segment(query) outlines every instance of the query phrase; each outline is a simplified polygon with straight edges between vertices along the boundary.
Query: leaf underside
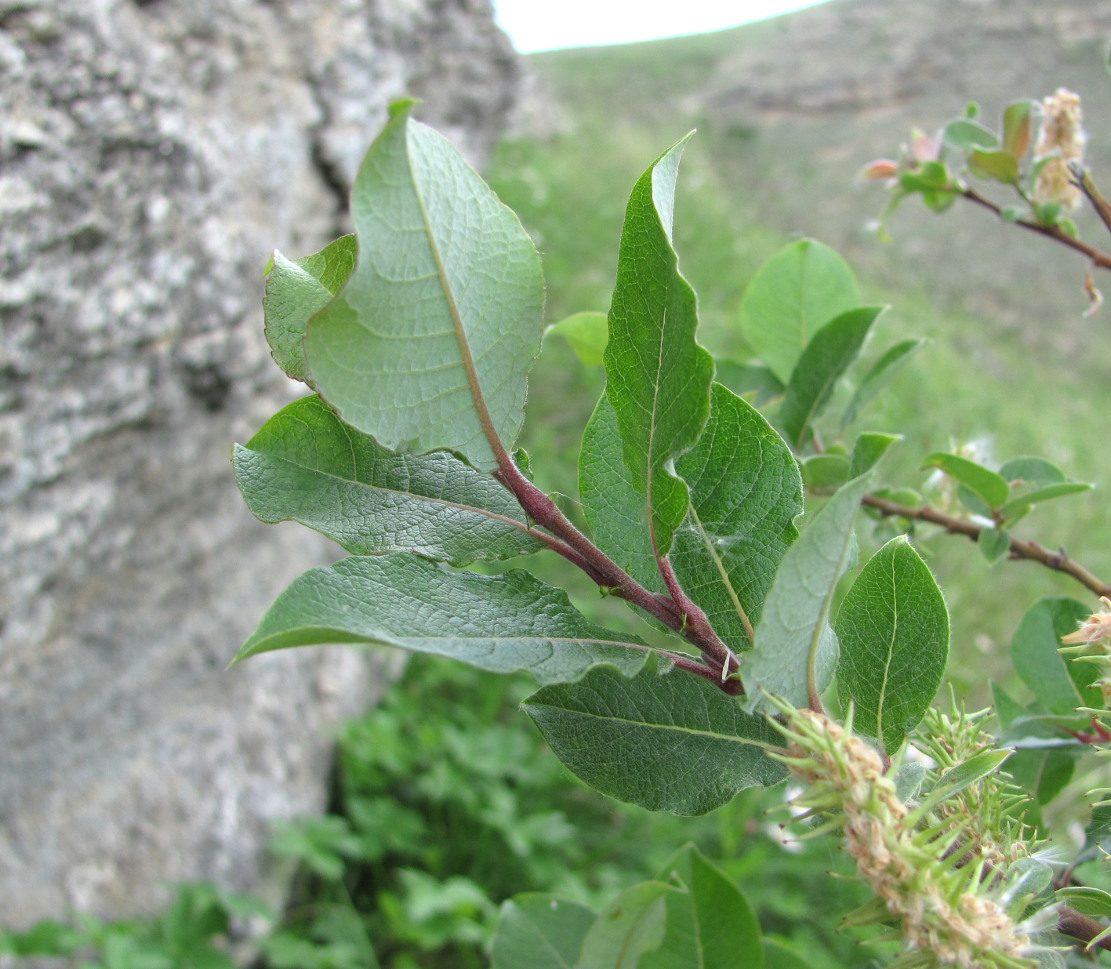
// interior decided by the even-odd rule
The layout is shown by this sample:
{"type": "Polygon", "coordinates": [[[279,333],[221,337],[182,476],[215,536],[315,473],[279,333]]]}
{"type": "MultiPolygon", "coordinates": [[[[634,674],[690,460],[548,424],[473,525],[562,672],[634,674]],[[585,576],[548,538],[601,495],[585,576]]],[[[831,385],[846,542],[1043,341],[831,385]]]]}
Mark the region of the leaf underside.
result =
{"type": "Polygon", "coordinates": [[[646,661],[648,649],[637,637],[611,632],[587,621],[570,603],[562,590],[546,585],[527,572],[515,569],[494,577],[451,571],[417,556],[402,554],[347,558],[329,567],[310,570],[298,578],[281,594],[237,655],[235,663],[258,653],[297,646],[330,643],[371,643],[449,657],[495,673],[528,671],[542,684],[576,681],[597,664],[610,664],[624,676],[634,676],[646,661]]]}
{"type": "Polygon", "coordinates": [[[498,465],[493,439],[509,450],[522,423],[528,371],[540,347],[543,295],[542,276],[537,251],[518,221],[443,137],[408,117],[408,108],[399,109],[369,151],[352,189],[351,206],[359,252],[358,262],[342,290],[306,325],[304,348],[312,385],[345,421],[391,450],[420,452],[453,449],[482,471],[498,465]]]}

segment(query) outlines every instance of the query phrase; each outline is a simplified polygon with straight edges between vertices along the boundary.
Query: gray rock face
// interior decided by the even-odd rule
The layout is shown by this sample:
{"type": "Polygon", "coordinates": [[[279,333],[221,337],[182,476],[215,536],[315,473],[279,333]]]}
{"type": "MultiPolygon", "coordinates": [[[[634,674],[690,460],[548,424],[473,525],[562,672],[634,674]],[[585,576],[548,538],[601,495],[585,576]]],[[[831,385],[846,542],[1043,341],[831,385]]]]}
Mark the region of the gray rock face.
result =
{"type": "Polygon", "coordinates": [[[270,362],[261,327],[262,271],[272,246],[296,256],[316,249],[343,230],[346,189],[391,100],[406,93],[426,98],[418,112],[479,161],[512,108],[518,63],[482,0],[0,0],[0,877],[1,923],[16,928],[74,906],[106,915],[158,905],[167,881],[205,876],[239,889],[264,885],[264,837],[268,821],[321,807],[328,760],[325,724],[368,703],[392,661],[325,649],[266,656],[224,673],[225,666],[275,594],[298,572],[337,555],[300,526],[265,527],[253,521],[235,491],[228,460],[231,443],[249,437],[269,414],[297,392],[270,362]]]}

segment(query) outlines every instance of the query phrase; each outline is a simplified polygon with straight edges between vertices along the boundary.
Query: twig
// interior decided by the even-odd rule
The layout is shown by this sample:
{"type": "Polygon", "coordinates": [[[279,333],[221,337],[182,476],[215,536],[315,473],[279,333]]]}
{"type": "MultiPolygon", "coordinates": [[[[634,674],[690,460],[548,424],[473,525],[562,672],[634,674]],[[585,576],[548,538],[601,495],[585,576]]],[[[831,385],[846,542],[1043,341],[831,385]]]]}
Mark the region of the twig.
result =
{"type": "MultiPolygon", "coordinates": [[[[1037,562],[1053,570],[1067,574],[1098,596],[1111,596],[1111,586],[1083,566],[1073,560],[1062,550],[1054,552],[1035,542],[1011,538],[1008,557],[1015,560],[1025,560],[1037,562]]],[[[984,528],[969,521],[951,516],[925,505],[916,508],[900,504],[869,493],[862,500],[862,504],[878,511],[885,516],[896,516],[938,524],[950,533],[963,535],[976,542],[984,528]]]]}
{"type": "MultiPolygon", "coordinates": [[[[1048,226],[1026,219],[1016,219],[1014,224],[1052,239],[1087,256],[1094,266],[1111,271],[1111,256],[1067,234],[1057,226],[1048,226]]],[[[1002,219],[1002,208],[994,202],[978,193],[974,189],[966,187],[959,191],[963,197],[987,209],[1002,219]]]]}

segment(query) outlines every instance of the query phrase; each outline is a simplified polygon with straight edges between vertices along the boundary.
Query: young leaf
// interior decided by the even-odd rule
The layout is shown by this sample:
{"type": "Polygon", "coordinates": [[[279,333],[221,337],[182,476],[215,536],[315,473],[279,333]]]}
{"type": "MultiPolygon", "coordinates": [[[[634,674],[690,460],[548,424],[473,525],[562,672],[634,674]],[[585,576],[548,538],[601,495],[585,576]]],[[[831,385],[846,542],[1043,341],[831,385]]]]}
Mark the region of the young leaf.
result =
{"type": "Polygon", "coordinates": [[[1019,175],[1018,160],[1010,152],[1003,150],[973,150],[969,157],[969,170],[976,176],[982,179],[991,179],[1007,184],[1017,184],[1019,175]]]}
{"type": "Polygon", "coordinates": [[[981,530],[977,542],[980,551],[986,561],[990,564],[994,564],[1007,554],[1010,548],[1011,540],[1010,534],[1006,529],[995,527],[986,527],[981,530]]]}
{"type": "Polygon", "coordinates": [[[515,896],[503,903],[492,945],[492,969],[571,969],[576,965],[584,938],[597,917],[594,911],[579,903],[544,894],[529,893],[515,896]]]}
{"type": "Polygon", "coordinates": [[[1040,503],[1057,498],[1080,493],[1090,490],[1095,486],[1084,482],[1061,482],[1036,489],[1009,501],[999,509],[1000,516],[1005,519],[1011,519],[1040,503]]]}
{"type": "Polygon", "coordinates": [[[528,369],[539,351],[543,295],[539,257],[519,222],[442,136],[409,118],[412,102],[395,106],[391,120],[370,149],[355,182],[350,206],[361,255],[343,290],[309,321],[303,343],[313,386],[345,422],[374,437],[384,447],[421,453],[439,449],[456,450],[479,470],[492,470],[498,463],[498,449],[510,449],[522,422],[528,369]]]}
{"type": "Polygon", "coordinates": [[[745,338],[782,383],[787,383],[805,346],[828,321],[859,304],[859,295],[853,274],[842,258],[829,248],[812,240],[803,239],[790,244],[771,257],[758,271],[746,288],[740,307],[740,325],[745,338]]]}
{"type": "Polygon", "coordinates": [[[995,149],[999,144],[999,138],[995,133],[978,122],[968,119],[957,119],[946,126],[943,132],[943,140],[946,145],[954,150],[964,152],[979,148],[995,149]]]}
{"type": "Polygon", "coordinates": [[[1005,504],[1009,497],[1010,489],[1007,481],[997,474],[969,459],[953,454],[938,452],[927,456],[920,465],[921,470],[931,467],[939,468],[968,488],[982,499],[990,509],[995,509],[1005,504]]]}
{"type": "Polygon", "coordinates": [[[302,342],[308,319],[328,303],[349,277],[355,263],[357,249],[354,235],[346,235],[332,242],[318,253],[292,261],[275,251],[267,277],[263,302],[265,335],[275,361],[284,372],[293,379],[306,381],[308,377],[302,342]]]}
{"type": "Polygon", "coordinates": [[[1019,162],[1024,157],[1030,145],[1032,118],[1035,102],[1028,100],[1024,100],[1011,103],[1005,108],[1003,119],[1003,148],[1019,162]]]}
{"type": "Polygon", "coordinates": [[[585,365],[599,367],[604,364],[604,353],[608,338],[608,324],[606,314],[593,312],[580,312],[567,317],[547,327],[544,332],[545,339],[549,333],[562,336],[571,346],[579,358],[585,365]]]}
{"type": "Polygon", "coordinates": [[[697,315],[695,292],[680,274],[672,240],[673,209],[679,162],[686,138],[657,159],[636,184],[629,201],[620,246],[617,280],[609,315],[609,340],[604,355],[607,377],[607,394],[617,418],[625,460],[637,491],[645,495],[654,549],[661,557],[669,551],[672,534],[688,514],[688,486],[670,470],[675,459],[696,442],[708,417],[713,361],[709,353],[695,342],[697,315]]]}
{"type": "Polygon", "coordinates": [[[896,751],[905,737],[919,722],[938,691],[945,668],[949,645],[949,618],[941,592],[925,563],[904,536],[898,536],[879,549],[856,578],[839,609],[833,626],[842,646],[837,673],[839,695],[852,699],[855,706],[854,726],[860,733],[880,739],[888,752],[896,751]]]}
{"type": "Polygon", "coordinates": [[[293,402],[269,420],[245,446],[236,445],[232,456],[238,485],[253,515],[266,522],[296,520],[330,537],[356,556],[405,550],[459,566],[480,559],[506,558],[538,550],[543,545],[530,535],[520,506],[494,478],[477,472],[446,451],[417,456],[391,452],[339,420],[318,397],[312,396],[293,402]]]}
{"type": "MultiPolygon", "coordinates": [[[[707,615],[719,635],[735,652],[749,648],[749,637],[744,620],[755,626],[780,559],[797,536],[793,521],[802,510],[802,493],[797,464],[784,442],[753,407],[717,383],[712,390],[710,418],[697,445],[676,462],[676,470],[690,487],[690,510],[686,521],[675,535],[670,557],[681,585],[707,615]]],[[[644,523],[643,500],[635,491],[624,468],[612,409],[603,396],[584,434],[580,463],[580,497],[596,543],[652,591],[663,591],[644,523]]]]}
{"type": "Polygon", "coordinates": [[[842,426],[847,427],[895,375],[903,364],[929,341],[922,339],[909,339],[896,344],[886,351],[873,365],[857,387],[841,419],[842,426]]]}
{"type": "Polygon", "coordinates": [[[835,318],[818,331],[801,355],[788,383],[779,418],[788,440],[797,450],[807,441],[813,423],[827,404],[837,381],[856,359],[873,324],[885,307],[863,307],[846,311],[835,318]]]}
{"type": "Polygon", "coordinates": [[[1007,461],[999,469],[999,475],[1012,485],[1019,483],[1031,483],[1039,487],[1066,482],[1066,476],[1060,468],[1043,458],[1030,456],[1021,456],[1007,461]]]}
{"type": "Polygon", "coordinates": [[[807,490],[812,493],[832,492],[845,483],[850,477],[850,458],[841,454],[819,454],[807,458],[802,466],[803,479],[807,490]]]}
{"type": "Polygon", "coordinates": [[[1091,615],[1091,608],[1071,598],[1042,598],[1025,614],[1012,639],[1011,652],[1014,669],[1046,710],[1060,716],[1070,716],[1081,706],[1103,706],[1099,690],[1092,685],[1099,676],[1098,669],[1092,665],[1071,662],[1059,652],[1061,637],[1076,631],[1079,622],[1091,615]]]}
{"type": "Polygon", "coordinates": [[[902,439],[900,435],[896,435],[874,432],[861,433],[854,445],[849,473],[849,477],[857,477],[871,470],[883,456],[891,445],[902,439]]]}
{"type": "Polygon", "coordinates": [[[522,706],[537,725],[557,757],[581,780],[605,794],[650,809],[690,816],[707,813],[732,799],[743,788],[775,784],[787,775],[783,767],[765,755],[765,748],[778,745],[781,738],[763,717],[745,715],[736,701],[700,677],[676,671],[661,675],[648,668],[630,680],[613,671],[601,668],[591,672],[577,685],[545,687],[525,700],[522,706]]]}
{"type": "Polygon", "coordinates": [[[647,647],[635,637],[611,632],[589,622],[570,605],[565,593],[518,569],[493,577],[447,570],[434,563],[407,553],[370,557],[350,557],[326,568],[312,569],[298,578],[280,595],[235,658],[234,663],[259,653],[297,646],[328,643],[372,643],[449,657],[492,672],[528,671],[542,684],[576,681],[597,664],[611,664],[624,676],[634,676],[647,659],[647,647]]]}
{"type": "Polygon", "coordinates": [[[868,474],[848,482],[816,514],[784,556],[767,597],[762,619],[756,630],[754,650],[744,657],[741,673],[747,695],[746,706],[751,712],[766,706],[762,693],[777,695],[797,707],[807,706],[813,692],[820,694],[828,684],[837,664],[838,643],[830,625],[830,613],[837,582],[846,568],[853,543],[853,520],[868,483],[868,474]]]}
{"type": "Polygon", "coordinates": [[[666,896],[667,930],[660,947],[642,957],[637,969],[708,969],[741,964],[746,969],[765,969],[760,926],[748,901],[736,885],[700,853],[694,845],[686,845],[669,860],[658,876],[658,880],[679,887],[682,891],[666,896]]]}
{"type": "Polygon", "coordinates": [[[576,969],[637,969],[644,954],[658,949],[664,938],[666,927],[666,896],[677,894],[678,890],[661,882],[644,882],[625,890],[602,911],[586,935],[576,969]]]}

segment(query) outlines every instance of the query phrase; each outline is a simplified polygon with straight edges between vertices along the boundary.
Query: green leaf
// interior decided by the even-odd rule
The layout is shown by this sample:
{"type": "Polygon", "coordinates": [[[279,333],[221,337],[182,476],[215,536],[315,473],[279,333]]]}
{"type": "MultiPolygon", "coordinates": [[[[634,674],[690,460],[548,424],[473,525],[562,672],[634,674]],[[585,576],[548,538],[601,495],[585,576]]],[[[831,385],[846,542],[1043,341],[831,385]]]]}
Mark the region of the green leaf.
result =
{"type": "Polygon", "coordinates": [[[643,954],[658,949],[664,938],[666,927],[666,896],[677,894],[677,890],[661,882],[643,882],[624,891],[602,911],[586,935],[576,969],[636,969],[643,954]]]}
{"type": "Polygon", "coordinates": [[[888,752],[896,751],[930,706],[944,675],[949,646],[949,618],[942,594],[928,567],[904,536],[898,536],[879,549],[856,578],[841,605],[833,626],[842,646],[837,673],[839,695],[851,698],[855,706],[854,726],[860,733],[880,739],[888,752]]]}
{"type": "Polygon", "coordinates": [[[544,332],[545,338],[550,334],[561,336],[566,339],[582,362],[589,366],[599,367],[603,365],[605,348],[608,340],[608,323],[606,314],[594,312],[580,312],[567,317],[547,327],[544,332]]]}
{"type": "Polygon", "coordinates": [[[1100,676],[1094,665],[1071,662],[1059,652],[1061,637],[1076,631],[1079,623],[1091,614],[1091,608],[1076,600],[1068,598],[1043,598],[1027,611],[1012,639],[1011,656],[1015,671],[1046,710],[1058,716],[1072,716],[1078,706],[1101,707],[1102,702],[1099,690],[1091,684],[1100,676]]]}
{"type": "Polygon", "coordinates": [[[596,918],[596,913],[584,905],[546,894],[530,893],[515,896],[503,903],[492,945],[492,969],[571,969],[576,965],[584,938],[596,918]]]}
{"type": "Polygon", "coordinates": [[[1079,752],[1075,749],[1055,747],[1036,749],[1018,749],[1007,763],[1007,771],[1013,779],[1015,784],[1032,794],[1039,805],[1047,805],[1068,785],[1074,774],[1079,752]]]}
{"type": "Polygon", "coordinates": [[[1010,489],[1007,481],[998,474],[966,458],[952,454],[937,452],[927,456],[920,465],[921,469],[937,467],[966,486],[982,499],[992,509],[1000,507],[1008,500],[1010,489]]]}
{"type": "Polygon", "coordinates": [[[1111,894],[1098,888],[1082,886],[1076,886],[1057,889],[1055,896],[1058,901],[1068,905],[1082,914],[1097,917],[1106,917],[1111,916],[1111,894]]]}
{"type": "Polygon", "coordinates": [[[751,396],[752,405],[759,407],[782,395],[785,389],[784,385],[770,368],[758,364],[740,363],[729,360],[718,360],[715,379],[739,396],[751,396]]]}
{"type": "MultiPolygon", "coordinates": [[[[756,409],[721,386],[714,384],[710,417],[697,445],[676,462],[676,470],[690,487],[690,510],[684,526],[676,533],[670,559],[682,586],[707,615],[719,635],[735,652],[749,648],[749,637],[744,620],[756,625],[780,560],[797,535],[793,521],[802,510],[802,491],[797,464],[784,442],[756,409]]],[[[644,499],[636,494],[621,458],[621,449],[612,408],[603,396],[584,434],[580,463],[580,498],[596,544],[652,591],[663,591],[644,518],[644,499]]]]}
{"type": "Polygon", "coordinates": [[[347,280],[355,264],[357,248],[354,234],[336,240],[316,254],[292,261],[275,250],[267,276],[263,303],[265,334],[275,360],[283,371],[294,380],[306,381],[308,377],[302,342],[309,319],[329,302],[347,280]]]}
{"type": "Polygon", "coordinates": [[[764,949],[765,969],[812,969],[811,963],[807,962],[802,956],[784,942],[776,938],[764,937],[764,949]]]}
{"type": "Polygon", "coordinates": [[[417,456],[386,451],[369,438],[340,421],[316,396],[297,400],[272,417],[246,446],[236,445],[232,456],[238,485],[253,515],[268,523],[294,519],[324,534],[355,555],[407,551],[460,566],[479,559],[505,558],[538,550],[543,545],[528,534],[528,527],[518,503],[493,477],[479,473],[446,451],[417,456]]]}
{"type": "Polygon", "coordinates": [[[999,469],[999,474],[1013,486],[1022,483],[1031,483],[1040,487],[1065,482],[1066,477],[1063,471],[1054,464],[1040,457],[1023,456],[1007,460],[999,469]]]}
{"type": "Polygon", "coordinates": [[[1024,157],[1030,145],[1032,120],[1036,102],[1028,100],[1021,100],[1010,104],[1006,107],[1003,117],[1003,149],[1019,161],[1024,157]]]}
{"type": "Polygon", "coordinates": [[[897,435],[874,432],[866,432],[859,436],[853,448],[849,477],[857,477],[871,470],[883,456],[891,445],[902,439],[902,435],[897,435]]]}
{"type": "Polygon", "coordinates": [[[779,696],[798,708],[808,705],[812,691],[820,694],[828,684],[837,665],[838,643],[830,625],[830,613],[837,583],[848,564],[853,541],[853,520],[868,483],[868,474],[848,482],[816,514],[784,556],[765,603],[762,620],[756,629],[754,650],[745,656],[741,672],[747,695],[746,705],[750,712],[766,706],[762,692],[779,696]]]}
{"type": "Polygon", "coordinates": [[[666,896],[667,930],[660,947],[642,957],[637,969],[707,969],[736,965],[751,969],[765,969],[760,927],[752,908],[739,888],[692,845],[687,845],[673,856],[658,875],[658,881],[678,886],[681,892],[666,896]]]}
{"type": "Polygon", "coordinates": [[[657,565],[648,528],[645,497],[635,487],[631,473],[624,461],[622,443],[615,413],[607,395],[603,393],[584,431],[579,458],[579,493],[584,513],[595,544],[640,583],[655,593],[664,591],[657,565]]]}
{"type": "Polygon", "coordinates": [[[957,151],[965,152],[980,148],[993,149],[999,147],[999,139],[997,135],[980,123],[967,119],[957,119],[946,126],[943,132],[943,140],[946,146],[957,151]]]}
{"type": "Polygon", "coordinates": [[[807,441],[813,423],[827,404],[837,381],[856,359],[873,324],[885,307],[862,307],[843,312],[817,332],[800,357],[787,386],[779,418],[788,440],[798,449],[807,441]]]}
{"type": "Polygon", "coordinates": [[[782,383],[788,383],[803,349],[828,321],[859,304],[859,295],[853,274],[842,258],[829,248],[812,240],[803,239],[790,244],[771,257],[758,271],[746,288],[740,307],[740,325],[745,338],[782,383]]]}
{"type": "Polygon", "coordinates": [[[894,377],[902,365],[906,363],[912,355],[925,346],[928,341],[923,339],[909,339],[892,346],[873,364],[856,389],[842,417],[842,427],[848,426],[894,377]]]}
{"type": "Polygon", "coordinates": [[[999,509],[1000,516],[1005,519],[1009,519],[1043,502],[1057,498],[1084,492],[1092,489],[1094,485],[1083,482],[1063,482],[1035,489],[1008,502],[999,509]]]}
{"type": "Polygon", "coordinates": [[[451,572],[431,562],[406,553],[373,557],[349,557],[330,567],[310,570],[295,580],[277,599],[236,657],[234,663],[259,653],[296,646],[327,643],[372,643],[449,657],[492,672],[529,671],[541,684],[574,681],[598,664],[612,664],[626,676],[633,676],[645,663],[647,647],[635,637],[611,632],[586,621],[570,604],[565,593],[518,569],[491,577],[465,572],[451,572]]]}
{"type": "Polygon", "coordinates": [[[803,479],[807,490],[813,493],[825,491],[831,492],[846,482],[850,476],[850,459],[844,455],[832,454],[819,454],[806,459],[802,466],[803,479]]]}
{"type": "Polygon", "coordinates": [[[309,321],[303,343],[313,386],[343,420],[390,449],[421,452],[454,449],[481,471],[497,466],[496,447],[510,448],[522,422],[528,370],[540,349],[543,295],[539,256],[519,222],[442,136],[409,118],[411,103],[397,107],[363,162],[352,191],[351,208],[360,254],[354,271],[336,297],[309,321]]]}
{"type": "Polygon", "coordinates": [[[1011,541],[1010,533],[1006,529],[995,527],[985,527],[981,531],[977,540],[978,547],[985,560],[990,564],[994,564],[1009,552],[1011,541]]]}
{"type": "Polygon", "coordinates": [[[673,461],[697,441],[709,414],[709,393],[713,375],[713,359],[695,340],[697,313],[695,292],[680,274],[672,240],[672,220],[679,161],[686,138],[657,159],[635,185],[628,204],[621,241],[616,285],[609,315],[609,340],[605,353],[608,396],[617,417],[625,461],[637,491],[646,496],[654,545],[661,556],[669,551],[673,531],[682,524],[688,509],[688,486],[671,471],[673,461]]]}
{"type": "Polygon", "coordinates": [[[990,151],[974,150],[969,157],[969,170],[976,176],[982,179],[991,179],[1007,184],[1017,184],[1019,176],[1018,160],[1012,154],[1005,150],[996,150],[990,151]]]}
{"type": "Polygon", "coordinates": [[[745,787],[774,785],[787,775],[783,766],[765,756],[765,748],[779,744],[780,736],[764,718],[746,715],[736,701],[703,678],[673,670],[663,676],[648,668],[631,680],[601,667],[573,686],[545,687],[524,701],[523,707],[536,723],[556,756],[581,780],[605,794],[649,809],[689,816],[703,814],[726,803],[745,787]]]}

